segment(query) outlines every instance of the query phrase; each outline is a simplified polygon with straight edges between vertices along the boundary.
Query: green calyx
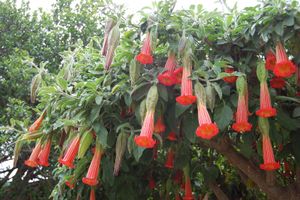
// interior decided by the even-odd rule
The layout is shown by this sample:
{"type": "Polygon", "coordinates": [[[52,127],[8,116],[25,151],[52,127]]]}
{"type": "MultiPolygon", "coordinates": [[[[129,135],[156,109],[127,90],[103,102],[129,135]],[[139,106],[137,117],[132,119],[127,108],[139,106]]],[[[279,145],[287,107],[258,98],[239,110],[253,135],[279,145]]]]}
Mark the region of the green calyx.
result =
{"type": "Polygon", "coordinates": [[[236,87],[239,94],[240,95],[245,95],[247,91],[247,83],[245,77],[242,76],[238,77],[238,78],[236,82],[236,87]]]}
{"type": "Polygon", "coordinates": [[[194,87],[195,94],[197,98],[197,101],[198,105],[206,105],[206,92],[204,87],[201,83],[197,81],[194,87]]]}
{"type": "Polygon", "coordinates": [[[268,74],[267,70],[266,70],[264,62],[260,61],[259,61],[256,72],[257,74],[257,76],[260,82],[265,82],[267,80],[268,74]]]}
{"type": "Polygon", "coordinates": [[[259,129],[261,133],[261,134],[265,135],[269,135],[269,132],[270,128],[268,118],[265,118],[259,117],[258,122],[259,129]]]}

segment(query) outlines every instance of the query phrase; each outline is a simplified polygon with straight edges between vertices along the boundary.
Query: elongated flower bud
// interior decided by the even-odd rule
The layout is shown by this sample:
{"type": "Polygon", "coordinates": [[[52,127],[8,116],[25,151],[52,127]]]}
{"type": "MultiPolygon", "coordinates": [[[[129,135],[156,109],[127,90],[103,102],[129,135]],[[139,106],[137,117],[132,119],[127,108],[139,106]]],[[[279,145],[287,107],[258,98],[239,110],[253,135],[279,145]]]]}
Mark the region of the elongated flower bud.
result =
{"type": "Polygon", "coordinates": [[[116,23],[115,22],[112,18],[109,18],[106,23],[104,37],[102,49],[101,51],[103,56],[106,56],[108,47],[108,40],[109,34],[111,30],[116,23]]]}
{"type": "Polygon", "coordinates": [[[153,62],[153,58],[151,54],[151,39],[150,34],[148,31],[142,47],[141,52],[141,53],[136,56],[136,60],[140,62],[142,64],[152,64],[153,62]]]}
{"type": "Polygon", "coordinates": [[[109,35],[108,44],[108,50],[106,56],[105,64],[105,68],[107,71],[110,67],[111,66],[114,55],[115,50],[117,47],[119,43],[120,37],[119,23],[113,27],[109,35]]]}
{"type": "Polygon", "coordinates": [[[49,166],[49,158],[51,147],[51,137],[49,137],[43,147],[39,154],[38,159],[38,164],[42,166],[46,166],[45,167],[49,166]]]}
{"type": "Polygon", "coordinates": [[[30,167],[34,167],[33,168],[38,166],[38,156],[41,150],[41,143],[39,142],[37,142],[35,147],[32,152],[29,158],[29,159],[24,162],[25,164],[26,165],[30,167]]]}
{"type": "Polygon", "coordinates": [[[169,148],[167,155],[167,160],[166,158],[165,166],[166,168],[170,168],[170,169],[174,168],[174,159],[175,155],[173,149],[171,148],[169,148]]]}
{"type": "Polygon", "coordinates": [[[186,106],[192,104],[196,101],[196,97],[193,94],[192,84],[192,80],[189,78],[191,75],[192,68],[191,63],[189,56],[190,55],[185,55],[187,56],[184,56],[185,65],[183,68],[182,80],[181,85],[181,96],[177,97],[176,100],[179,104],[186,106]]]}
{"type": "Polygon", "coordinates": [[[146,107],[147,111],[155,111],[155,109],[158,99],[158,90],[156,85],[155,85],[151,87],[148,92],[146,102],[146,107]]]}
{"type": "Polygon", "coordinates": [[[133,60],[130,62],[129,75],[130,73],[131,86],[134,86],[135,85],[137,80],[139,79],[140,75],[140,65],[135,61],[137,60],[133,60]]]}
{"type": "Polygon", "coordinates": [[[96,146],[95,152],[92,160],[87,173],[86,177],[82,178],[82,182],[85,184],[92,186],[94,186],[98,184],[98,176],[100,168],[102,153],[103,155],[103,150],[101,146],[100,142],[97,141],[96,146]]]}
{"type": "Polygon", "coordinates": [[[296,72],[296,68],[294,64],[289,60],[286,54],[286,52],[283,46],[279,41],[276,46],[276,64],[273,71],[276,76],[281,77],[290,77],[296,72]]]}
{"type": "Polygon", "coordinates": [[[127,134],[125,132],[121,132],[118,136],[117,138],[116,147],[116,156],[114,166],[114,175],[117,176],[119,172],[123,156],[126,150],[127,142],[127,138],[128,140],[127,134]]]}
{"type": "Polygon", "coordinates": [[[29,127],[29,130],[28,128],[29,133],[34,133],[39,130],[40,127],[43,121],[44,117],[46,113],[47,112],[43,112],[41,116],[29,127]]]}
{"type": "Polygon", "coordinates": [[[176,84],[176,77],[174,73],[175,68],[177,64],[176,59],[176,55],[174,53],[170,52],[166,63],[165,66],[165,71],[162,73],[157,76],[159,77],[157,77],[160,83],[166,86],[171,86],[175,84],[176,84]]]}
{"type": "Polygon", "coordinates": [[[63,158],[59,160],[60,163],[70,168],[74,168],[74,164],[73,163],[78,152],[80,143],[80,135],[78,134],[72,141],[69,146],[63,158]]]}
{"type": "Polygon", "coordinates": [[[42,77],[41,73],[39,73],[33,77],[31,84],[31,91],[30,95],[31,103],[35,103],[37,93],[39,88],[42,81],[42,77]]]}
{"type": "Polygon", "coordinates": [[[83,158],[86,152],[90,146],[93,141],[93,135],[90,131],[86,131],[83,135],[81,139],[81,140],[78,153],[78,158],[83,158]]]}

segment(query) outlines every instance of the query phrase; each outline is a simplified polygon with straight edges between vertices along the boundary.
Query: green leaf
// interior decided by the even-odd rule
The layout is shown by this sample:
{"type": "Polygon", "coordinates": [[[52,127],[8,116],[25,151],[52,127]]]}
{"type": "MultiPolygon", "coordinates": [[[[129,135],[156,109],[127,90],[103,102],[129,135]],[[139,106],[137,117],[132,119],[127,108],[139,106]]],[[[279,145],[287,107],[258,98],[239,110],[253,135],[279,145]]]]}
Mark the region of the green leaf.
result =
{"type": "Polygon", "coordinates": [[[60,77],[58,78],[57,79],[57,83],[60,88],[65,91],[67,90],[67,88],[68,84],[66,80],[60,77]]]}
{"type": "Polygon", "coordinates": [[[103,171],[102,178],[102,179],[104,183],[108,183],[108,185],[113,186],[115,177],[114,178],[113,171],[114,165],[112,160],[107,156],[104,156],[101,161],[103,171]]]}
{"type": "Polygon", "coordinates": [[[89,120],[92,124],[98,117],[100,113],[101,107],[102,106],[97,106],[99,105],[95,106],[94,106],[90,113],[89,120]]]}
{"type": "Polygon", "coordinates": [[[295,118],[300,117],[300,107],[296,107],[293,112],[293,115],[291,115],[295,118]]]}
{"type": "Polygon", "coordinates": [[[176,103],[175,108],[175,115],[177,119],[179,116],[180,116],[187,110],[192,106],[188,105],[190,106],[184,106],[180,104],[176,103]]]}
{"type": "Polygon", "coordinates": [[[136,143],[134,141],[135,134],[131,134],[129,138],[128,139],[128,149],[129,153],[133,155],[136,161],[138,162],[143,154],[143,153],[145,149],[146,148],[142,148],[136,145],[136,143]]]}
{"type": "Polygon", "coordinates": [[[196,130],[198,126],[198,123],[197,116],[190,114],[187,115],[187,116],[183,118],[182,123],[182,129],[184,133],[184,136],[192,143],[194,143],[196,140],[196,130]]]}
{"type": "Polygon", "coordinates": [[[225,104],[221,106],[220,106],[215,109],[214,115],[214,119],[218,126],[221,131],[225,130],[225,128],[227,128],[233,118],[233,112],[231,108],[225,104]]]}
{"type": "Polygon", "coordinates": [[[278,22],[276,26],[275,27],[275,32],[280,36],[284,35],[283,34],[283,30],[284,32],[283,27],[283,23],[282,22],[278,22]]]}
{"type": "Polygon", "coordinates": [[[218,178],[219,174],[219,169],[215,166],[211,166],[204,169],[204,171],[203,176],[204,174],[204,178],[206,182],[210,182],[214,181],[218,178]]]}
{"type": "Polygon", "coordinates": [[[98,95],[97,97],[96,95],[95,101],[97,105],[101,105],[101,104],[103,100],[103,96],[98,95]]]}
{"type": "Polygon", "coordinates": [[[94,123],[92,127],[93,127],[93,129],[96,133],[97,137],[100,141],[101,145],[105,148],[107,145],[107,140],[108,132],[106,128],[100,123],[94,123]]]}
{"type": "Polygon", "coordinates": [[[149,90],[152,85],[151,83],[143,83],[134,88],[132,92],[131,93],[131,98],[136,101],[138,101],[142,99],[142,98],[146,96],[149,90]]]}
{"type": "Polygon", "coordinates": [[[215,83],[212,83],[213,86],[219,97],[219,99],[222,99],[222,90],[219,84],[215,83]]]}

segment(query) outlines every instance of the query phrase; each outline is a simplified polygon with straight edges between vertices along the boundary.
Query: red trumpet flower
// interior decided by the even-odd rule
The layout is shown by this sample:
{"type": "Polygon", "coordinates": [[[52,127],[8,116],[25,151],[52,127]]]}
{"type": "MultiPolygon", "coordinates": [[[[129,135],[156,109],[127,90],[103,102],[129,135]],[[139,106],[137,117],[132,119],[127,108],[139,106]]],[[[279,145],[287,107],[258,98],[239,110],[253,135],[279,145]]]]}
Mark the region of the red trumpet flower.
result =
{"type": "Polygon", "coordinates": [[[236,121],[232,126],[233,130],[238,131],[236,132],[242,133],[247,132],[251,130],[252,126],[248,121],[248,109],[246,106],[246,98],[244,95],[240,95],[239,93],[238,104],[236,116],[236,121]]]}
{"type": "Polygon", "coordinates": [[[260,109],[256,111],[256,115],[266,118],[275,116],[277,112],[275,108],[272,108],[271,103],[268,87],[266,82],[264,80],[260,85],[260,109]]]}
{"type": "Polygon", "coordinates": [[[273,77],[270,81],[270,86],[275,89],[281,89],[285,87],[286,83],[284,79],[279,77],[273,77]]]}
{"type": "Polygon", "coordinates": [[[177,139],[176,133],[174,132],[170,132],[167,138],[168,140],[172,141],[176,141],[177,139]]]}
{"type": "Polygon", "coordinates": [[[276,57],[272,51],[271,50],[267,53],[266,58],[265,68],[268,70],[273,70],[276,64],[276,57]]]}
{"type": "Polygon", "coordinates": [[[90,200],[96,200],[95,193],[95,192],[94,188],[91,188],[90,195],[90,200]]]}
{"type": "Polygon", "coordinates": [[[149,181],[149,185],[148,185],[151,190],[153,190],[155,188],[156,184],[156,183],[153,177],[151,177],[149,181]]]}
{"type": "Polygon", "coordinates": [[[176,62],[176,58],[175,54],[171,53],[170,53],[167,61],[165,65],[165,69],[167,70],[157,76],[160,83],[166,86],[171,86],[175,84],[176,82],[176,78],[174,72],[175,68],[177,64],[176,62]]]}
{"type": "Polygon", "coordinates": [[[216,124],[214,123],[212,123],[210,116],[205,105],[199,104],[198,105],[198,120],[199,126],[196,131],[196,135],[204,139],[210,139],[213,137],[218,134],[219,130],[216,124]]]}
{"type": "MultiPolygon", "coordinates": [[[[223,80],[228,83],[235,83],[238,77],[236,76],[226,76],[228,77],[224,77],[223,80]]],[[[230,73],[230,74],[234,72],[235,70],[232,68],[227,67],[225,70],[226,73],[230,73]]]]}
{"type": "Polygon", "coordinates": [[[193,95],[192,82],[190,78],[189,78],[191,75],[191,66],[187,66],[183,67],[183,72],[181,86],[181,96],[177,97],[176,100],[179,104],[186,106],[192,104],[196,101],[196,96],[193,95]]]}
{"type": "Polygon", "coordinates": [[[268,135],[267,134],[263,134],[263,138],[262,143],[263,141],[263,154],[264,164],[261,164],[260,167],[261,169],[269,171],[278,169],[280,166],[279,162],[275,162],[273,151],[270,139],[268,135]]]}
{"type": "Polygon", "coordinates": [[[78,152],[80,143],[80,135],[77,135],[72,141],[65,154],[63,158],[58,160],[60,163],[70,168],[74,168],[74,164],[73,163],[78,152]]]}
{"type": "Polygon", "coordinates": [[[157,133],[161,133],[165,132],[166,127],[164,123],[163,122],[163,116],[161,116],[163,115],[159,116],[154,126],[154,132],[157,133]]]}
{"type": "Polygon", "coordinates": [[[168,168],[172,169],[174,166],[174,159],[175,155],[173,149],[171,148],[169,148],[167,155],[166,164],[165,162],[165,167],[168,168]]]}
{"type": "Polygon", "coordinates": [[[85,184],[92,186],[94,186],[98,184],[98,176],[101,163],[101,160],[103,152],[100,144],[98,143],[97,142],[95,152],[93,156],[93,158],[90,164],[86,177],[82,178],[82,182],[85,184]]]}
{"type": "Polygon", "coordinates": [[[153,58],[151,54],[151,42],[150,33],[148,32],[144,41],[143,44],[141,51],[141,53],[136,56],[136,60],[140,62],[142,64],[152,64],[153,62],[153,58]]]}
{"type": "Polygon", "coordinates": [[[273,71],[276,76],[281,77],[290,77],[296,72],[296,68],[294,64],[289,60],[286,54],[286,52],[283,46],[279,41],[276,46],[276,64],[273,71]]]}
{"type": "Polygon", "coordinates": [[[183,200],[194,200],[194,198],[192,194],[192,190],[191,185],[190,177],[186,177],[185,180],[185,197],[184,195],[183,200]]]}
{"type": "Polygon", "coordinates": [[[174,72],[174,74],[176,81],[175,83],[177,84],[181,84],[183,71],[183,67],[181,67],[177,68],[174,72]]]}
{"type": "Polygon", "coordinates": [[[49,137],[48,139],[42,150],[40,152],[38,156],[38,164],[42,166],[46,166],[45,167],[49,166],[49,162],[48,161],[51,148],[51,140],[49,137]]]}
{"type": "Polygon", "coordinates": [[[24,164],[30,167],[34,167],[33,168],[38,166],[38,156],[41,150],[41,144],[42,143],[38,142],[32,152],[28,160],[25,161],[24,164]]]}
{"type": "Polygon", "coordinates": [[[135,136],[134,140],[137,145],[141,147],[148,148],[153,148],[156,142],[155,141],[152,137],[154,129],[154,111],[147,111],[143,124],[141,132],[139,136],[135,136]]]}

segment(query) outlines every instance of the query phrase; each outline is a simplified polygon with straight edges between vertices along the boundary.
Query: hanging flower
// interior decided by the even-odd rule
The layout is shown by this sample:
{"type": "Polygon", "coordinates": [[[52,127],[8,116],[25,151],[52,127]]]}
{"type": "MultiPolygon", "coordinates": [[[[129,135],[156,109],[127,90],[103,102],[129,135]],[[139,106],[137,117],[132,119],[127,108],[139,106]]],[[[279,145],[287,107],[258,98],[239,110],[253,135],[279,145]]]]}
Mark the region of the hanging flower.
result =
{"type": "Polygon", "coordinates": [[[206,96],[205,89],[198,81],[195,86],[195,91],[197,98],[198,116],[198,120],[199,126],[196,131],[196,135],[204,139],[210,139],[216,135],[218,134],[219,130],[216,124],[214,123],[212,123],[211,119],[206,107],[206,96]]]}
{"type": "Polygon", "coordinates": [[[119,23],[119,21],[111,30],[109,34],[107,50],[105,60],[105,64],[104,66],[105,70],[108,70],[110,67],[112,63],[114,56],[115,51],[119,43],[120,38],[119,23]]]}
{"type": "Polygon", "coordinates": [[[256,115],[260,116],[261,117],[272,117],[276,115],[277,113],[276,109],[271,107],[271,102],[268,87],[266,82],[264,82],[259,85],[261,85],[260,96],[260,109],[256,111],[256,115]]]}
{"type": "Polygon", "coordinates": [[[267,70],[273,70],[276,64],[276,57],[272,51],[271,50],[269,51],[268,52],[266,56],[266,60],[265,67],[267,70]]]}
{"type": "Polygon", "coordinates": [[[174,159],[175,155],[173,149],[171,148],[170,147],[167,154],[167,158],[165,163],[165,167],[168,168],[172,169],[174,166],[174,159]]]}
{"type": "Polygon", "coordinates": [[[78,134],[72,141],[67,150],[63,158],[58,160],[60,163],[70,168],[74,168],[74,164],[73,163],[78,152],[80,143],[80,135],[78,134]]]}
{"type": "Polygon", "coordinates": [[[36,120],[29,128],[29,130],[28,128],[29,133],[34,133],[38,131],[42,123],[44,118],[45,112],[43,112],[41,116],[37,119],[36,120]]]}
{"type": "Polygon", "coordinates": [[[148,185],[151,190],[153,190],[155,188],[156,184],[156,183],[153,177],[151,176],[150,180],[149,181],[149,185],[148,185]]]}
{"type": "Polygon", "coordinates": [[[169,53],[169,55],[167,61],[165,65],[165,71],[162,73],[158,75],[158,81],[162,84],[166,86],[171,86],[175,84],[176,82],[176,78],[174,74],[174,71],[177,64],[176,61],[176,57],[174,53],[169,53]]]}
{"type": "Polygon", "coordinates": [[[154,130],[154,121],[155,109],[158,99],[158,93],[157,88],[156,86],[152,86],[149,91],[147,95],[146,104],[146,108],[147,110],[146,115],[143,121],[143,124],[140,135],[139,136],[135,136],[134,140],[137,145],[141,147],[148,148],[153,148],[156,142],[155,141],[152,137],[154,130]]]}
{"type": "Polygon", "coordinates": [[[272,146],[269,135],[269,123],[267,118],[262,118],[260,117],[258,121],[259,129],[262,135],[262,147],[264,163],[260,165],[260,167],[261,169],[269,171],[278,169],[279,167],[280,169],[280,165],[277,161],[276,163],[275,160],[272,146]]]}
{"type": "Polygon", "coordinates": [[[176,190],[175,196],[175,200],[181,200],[181,196],[179,192],[177,191],[176,190]]]}
{"type": "Polygon", "coordinates": [[[181,67],[177,68],[174,72],[174,76],[176,80],[175,83],[177,84],[181,84],[183,71],[183,67],[181,67]]]}
{"type": "Polygon", "coordinates": [[[176,133],[174,132],[170,132],[167,138],[168,140],[172,141],[176,141],[177,139],[176,133]]]}
{"type": "MultiPolygon", "coordinates": [[[[228,76],[223,78],[224,82],[231,83],[235,83],[238,77],[236,76],[228,76]]],[[[226,73],[230,73],[230,74],[236,71],[231,67],[227,67],[225,70],[226,73]]]]}
{"type": "Polygon", "coordinates": [[[82,182],[87,185],[94,186],[98,184],[98,176],[101,162],[101,158],[103,153],[103,150],[100,143],[97,140],[96,145],[95,153],[94,154],[88,170],[86,177],[82,178],[82,182]]]}
{"type": "Polygon", "coordinates": [[[42,143],[38,142],[35,147],[32,151],[32,152],[28,160],[25,161],[24,164],[30,167],[34,167],[33,168],[38,166],[38,156],[41,150],[41,144],[42,143]]]}
{"type": "Polygon", "coordinates": [[[144,120],[142,128],[141,133],[139,136],[135,136],[134,140],[137,145],[141,147],[147,148],[151,148],[154,146],[155,142],[155,141],[152,137],[154,130],[154,112],[152,111],[147,111],[146,116],[144,120]]]}
{"type": "Polygon", "coordinates": [[[189,77],[191,76],[191,72],[192,68],[191,63],[189,56],[185,56],[184,59],[185,65],[183,68],[182,80],[181,85],[181,96],[177,97],[176,100],[179,104],[186,106],[192,104],[196,101],[196,97],[193,94],[192,84],[192,80],[189,77]]]}
{"type": "Polygon", "coordinates": [[[155,124],[154,128],[154,132],[157,133],[161,133],[165,132],[166,127],[164,123],[163,122],[163,115],[159,116],[155,124]]]}
{"type": "Polygon", "coordinates": [[[90,191],[90,200],[96,200],[95,191],[96,190],[92,187],[90,191]]]}
{"type": "Polygon", "coordinates": [[[183,200],[194,200],[194,198],[192,192],[191,181],[189,176],[188,171],[187,169],[184,169],[185,181],[185,191],[184,195],[185,194],[183,198],[183,200]]]}
{"type": "Polygon", "coordinates": [[[273,77],[270,81],[270,86],[275,89],[281,89],[285,87],[286,83],[284,79],[279,77],[273,77]]]}
{"type": "Polygon", "coordinates": [[[256,111],[256,115],[260,116],[261,117],[271,117],[276,115],[276,113],[277,113],[275,108],[272,108],[271,103],[270,96],[267,83],[266,80],[268,76],[268,74],[263,64],[264,63],[259,63],[257,69],[257,76],[260,82],[260,109],[256,111]]]}
{"type": "Polygon", "coordinates": [[[47,140],[46,144],[44,146],[40,152],[38,156],[38,164],[42,166],[46,166],[45,167],[49,166],[49,161],[48,161],[51,148],[51,139],[50,136],[47,140]]]}
{"type": "Polygon", "coordinates": [[[244,78],[243,77],[239,77],[237,81],[237,86],[239,95],[238,99],[238,103],[236,115],[236,122],[232,125],[232,129],[236,131],[237,132],[242,133],[247,132],[251,130],[252,126],[248,121],[248,107],[246,101],[247,95],[246,82],[244,78]]]}
{"type": "Polygon", "coordinates": [[[273,71],[276,76],[281,77],[290,77],[296,72],[296,68],[294,64],[289,60],[286,54],[286,52],[283,46],[279,41],[276,46],[276,64],[273,71]]]}
{"type": "Polygon", "coordinates": [[[108,18],[105,26],[105,30],[103,43],[101,52],[103,56],[106,56],[108,48],[108,44],[109,34],[111,30],[116,23],[115,22],[112,18],[108,18]]]}
{"type": "Polygon", "coordinates": [[[141,51],[141,53],[136,56],[136,60],[140,62],[142,64],[152,64],[153,62],[153,58],[151,54],[151,43],[150,32],[148,32],[144,41],[143,44],[141,51]]]}
{"type": "Polygon", "coordinates": [[[116,176],[118,175],[121,165],[123,157],[125,153],[127,145],[127,141],[128,137],[126,133],[122,130],[120,134],[118,135],[116,145],[116,154],[114,166],[114,170],[113,174],[116,176]]]}

